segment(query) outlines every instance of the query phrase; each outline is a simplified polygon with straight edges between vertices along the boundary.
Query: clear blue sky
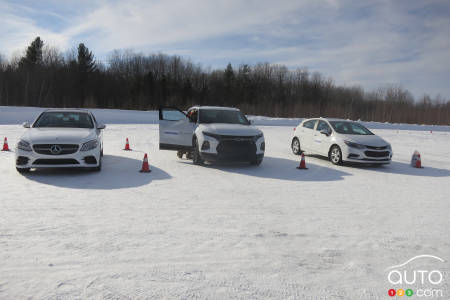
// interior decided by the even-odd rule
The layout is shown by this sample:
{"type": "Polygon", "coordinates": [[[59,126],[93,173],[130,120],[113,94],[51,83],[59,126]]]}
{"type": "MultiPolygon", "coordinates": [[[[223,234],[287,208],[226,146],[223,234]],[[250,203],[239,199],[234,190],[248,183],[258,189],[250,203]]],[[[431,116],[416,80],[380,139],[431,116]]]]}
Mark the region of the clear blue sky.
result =
{"type": "Polygon", "coordinates": [[[368,91],[391,83],[400,85],[419,97],[426,93],[434,97],[439,94],[450,100],[450,1],[420,0],[361,0],[349,1],[327,0],[259,0],[225,1],[203,0],[139,0],[117,1],[89,0],[67,1],[52,0],[32,1],[12,1],[0,0],[0,53],[7,58],[20,54],[36,36],[41,36],[45,43],[57,47],[64,52],[74,48],[81,42],[91,49],[99,60],[107,62],[108,54],[115,49],[129,49],[146,54],[157,52],[180,55],[206,67],[224,68],[229,61],[233,64],[265,62],[283,64],[292,69],[301,68],[319,72],[334,79],[337,84],[360,85],[368,91]]]}

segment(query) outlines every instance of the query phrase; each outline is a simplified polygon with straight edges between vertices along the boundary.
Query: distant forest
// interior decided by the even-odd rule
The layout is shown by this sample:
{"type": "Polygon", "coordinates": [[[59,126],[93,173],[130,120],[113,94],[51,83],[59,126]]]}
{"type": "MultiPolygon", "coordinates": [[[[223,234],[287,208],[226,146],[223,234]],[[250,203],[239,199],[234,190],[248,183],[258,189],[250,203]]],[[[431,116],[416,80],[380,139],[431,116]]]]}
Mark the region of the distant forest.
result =
{"type": "Polygon", "coordinates": [[[0,105],[9,106],[72,107],[150,110],[163,106],[177,106],[185,109],[192,105],[219,105],[239,107],[247,114],[253,114],[277,117],[314,117],[321,116],[370,121],[450,125],[450,102],[446,99],[439,98],[432,99],[426,95],[416,101],[408,90],[398,86],[391,86],[368,92],[357,86],[338,86],[333,81],[316,72],[311,73],[304,69],[290,70],[285,66],[266,63],[251,65],[243,64],[235,68],[230,64],[224,69],[208,69],[180,57],[161,54],[146,55],[135,53],[129,50],[112,52],[107,64],[96,62],[93,53],[83,44],[79,44],[78,48],[65,55],[57,49],[44,44],[38,36],[29,46],[22,56],[17,56],[7,60],[0,55],[0,105]]]}

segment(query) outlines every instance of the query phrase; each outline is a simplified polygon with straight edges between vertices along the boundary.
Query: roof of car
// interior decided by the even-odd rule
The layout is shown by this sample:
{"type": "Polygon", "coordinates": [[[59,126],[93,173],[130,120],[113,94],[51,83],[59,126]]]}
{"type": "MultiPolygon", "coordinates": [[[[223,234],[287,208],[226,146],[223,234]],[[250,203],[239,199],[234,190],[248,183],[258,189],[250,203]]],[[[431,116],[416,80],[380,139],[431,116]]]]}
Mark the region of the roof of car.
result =
{"type": "Polygon", "coordinates": [[[89,113],[90,111],[86,109],[78,108],[52,108],[44,110],[44,112],[82,112],[89,113]]]}
{"type": "Polygon", "coordinates": [[[189,109],[189,110],[195,108],[205,110],[230,110],[239,111],[239,109],[237,108],[228,107],[218,106],[194,106],[190,108],[189,109]]]}
{"type": "Polygon", "coordinates": [[[334,121],[340,121],[353,122],[357,122],[355,121],[346,119],[332,118],[327,118],[320,117],[316,118],[309,118],[304,120],[304,121],[313,120],[319,120],[323,119],[321,120],[334,121]]]}

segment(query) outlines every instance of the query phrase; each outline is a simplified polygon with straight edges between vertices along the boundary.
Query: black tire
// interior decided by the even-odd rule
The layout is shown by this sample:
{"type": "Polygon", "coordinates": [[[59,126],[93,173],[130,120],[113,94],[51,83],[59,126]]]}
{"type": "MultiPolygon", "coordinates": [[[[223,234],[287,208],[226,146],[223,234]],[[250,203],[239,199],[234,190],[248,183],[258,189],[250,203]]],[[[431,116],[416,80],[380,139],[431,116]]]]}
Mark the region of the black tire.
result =
{"type": "Polygon", "coordinates": [[[16,166],[16,169],[19,173],[24,174],[24,173],[28,173],[30,172],[30,168],[17,168],[16,166]]]}
{"type": "Polygon", "coordinates": [[[196,165],[203,165],[204,161],[201,157],[200,154],[199,146],[196,138],[194,138],[193,143],[193,163],[196,165]]]}
{"type": "Polygon", "coordinates": [[[91,171],[96,172],[100,172],[102,167],[102,159],[100,155],[99,161],[99,165],[96,167],[91,168],[91,171]]]}
{"type": "Polygon", "coordinates": [[[332,146],[329,152],[329,158],[331,162],[335,165],[342,165],[342,152],[339,146],[335,145],[333,146],[332,146]]]}
{"type": "Polygon", "coordinates": [[[262,163],[263,159],[264,158],[257,158],[255,159],[250,162],[252,164],[250,165],[254,165],[258,166],[262,163]]]}
{"type": "Polygon", "coordinates": [[[295,155],[300,155],[302,152],[299,139],[296,137],[294,137],[291,143],[291,148],[292,150],[295,155]]]}
{"type": "Polygon", "coordinates": [[[177,151],[177,157],[180,159],[182,159],[183,155],[183,151],[177,151]]]}
{"type": "Polygon", "coordinates": [[[101,149],[100,156],[103,157],[103,146],[101,149]]]}

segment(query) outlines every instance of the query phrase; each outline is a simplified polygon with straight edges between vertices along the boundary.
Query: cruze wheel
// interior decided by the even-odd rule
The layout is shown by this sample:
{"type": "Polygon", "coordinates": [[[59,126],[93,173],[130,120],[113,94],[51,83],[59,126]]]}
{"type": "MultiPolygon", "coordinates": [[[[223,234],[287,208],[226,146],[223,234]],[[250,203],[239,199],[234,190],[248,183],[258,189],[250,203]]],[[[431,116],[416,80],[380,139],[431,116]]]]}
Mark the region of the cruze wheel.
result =
{"type": "Polygon", "coordinates": [[[302,151],[301,152],[300,142],[297,137],[292,140],[291,147],[291,148],[294,154],[296,155],[300,155],[302,151]]]}
{"type": "Polygon", "coordinates": [[[342,154],[341,150],[338,145],[337,147],[336,145],[331,148],[329,156],[331,162],[336,165],[341,165],[342,163],[342,154]]]}

